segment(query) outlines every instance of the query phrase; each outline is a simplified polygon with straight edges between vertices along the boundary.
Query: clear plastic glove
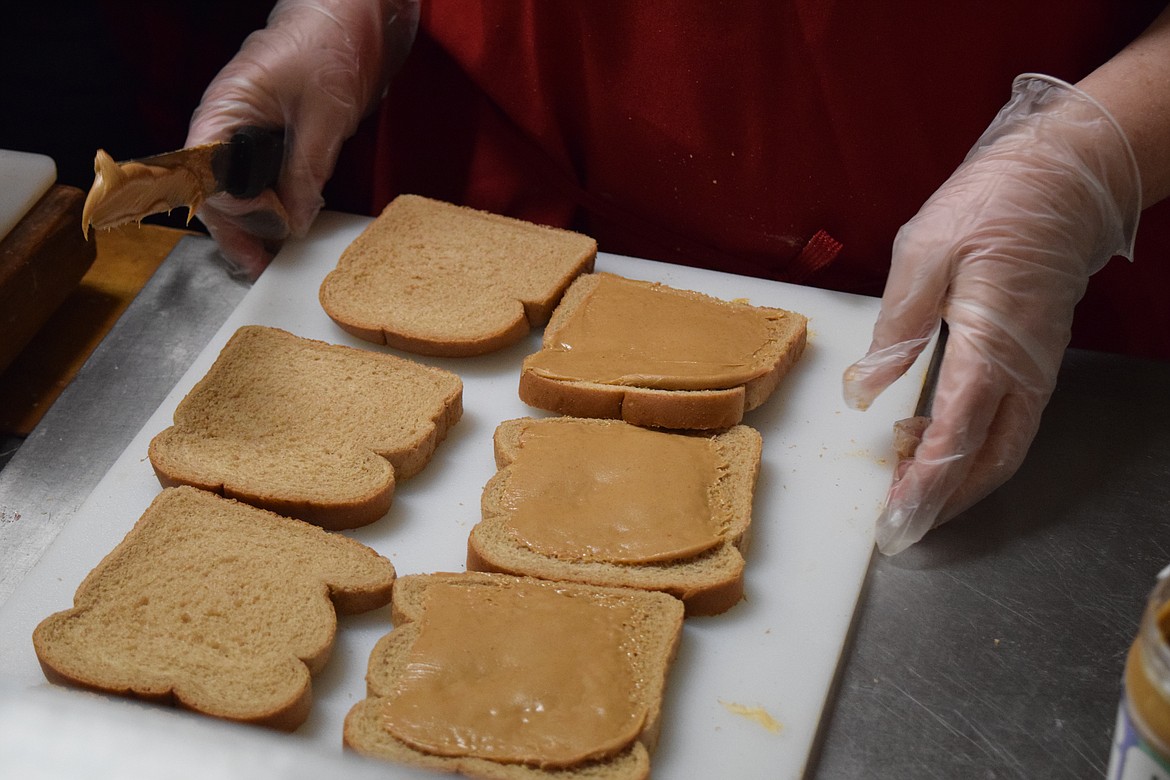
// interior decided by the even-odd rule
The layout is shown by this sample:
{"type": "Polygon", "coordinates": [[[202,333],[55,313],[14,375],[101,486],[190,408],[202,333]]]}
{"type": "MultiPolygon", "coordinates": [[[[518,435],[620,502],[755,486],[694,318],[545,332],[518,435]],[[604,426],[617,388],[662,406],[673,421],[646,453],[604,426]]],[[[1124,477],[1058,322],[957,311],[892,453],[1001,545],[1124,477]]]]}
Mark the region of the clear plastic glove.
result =
{"type": "Polygon", "coordinates": [[[249,35],[238,52],[209,85],[193,115],[186,142],[189,146],[227,139],[244,125],[284,129],[285,157],[277,186],[255,198],[245,200],[219,194],[206,202],[198,214],[228,260],[250,279],[260,274],[286,237],[303,235],[323,205],[322,189],[335,167],[342,145],[356,130],[361,120],[383,96],[390,77],[410,49],[417,23],[417,0],[280,0],[269,15],[266,27],[249,35]]]}
{"type": "Polygon", "coordinates": [[[844,372],[844,391],[847,404],[861,410],[911,366],[943,320],[949,330],[930,417],[914,452],[899,463],[875,532],[880,551],[893,555],[919,540],[928,530],[974,504],[1009,478],[1019,466],[1036,433],[1069,340],[1073,311],[1091,276],[1115,255],[1131,256],[1141,202],[1141,185],[1132,149],[1119,126],[1101,105],[1078,89],[1051,77],[1028,74],[1015,79],[1012,97],[956,171],[899,232],[893,246],[892,265],[868,354],[844,372]]]}

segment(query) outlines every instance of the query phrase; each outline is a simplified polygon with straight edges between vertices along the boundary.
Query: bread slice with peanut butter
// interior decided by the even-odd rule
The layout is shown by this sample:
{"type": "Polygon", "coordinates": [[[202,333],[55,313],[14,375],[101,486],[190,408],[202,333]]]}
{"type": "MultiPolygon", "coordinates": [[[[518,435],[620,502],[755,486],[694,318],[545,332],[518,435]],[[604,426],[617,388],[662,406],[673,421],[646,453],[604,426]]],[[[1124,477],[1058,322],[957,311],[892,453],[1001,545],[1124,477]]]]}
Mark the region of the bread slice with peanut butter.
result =
{"type": "Polygon", "coordinates": [[[356,613],[380,607],[390,600],[395,571],[391,562],[358,542],[308,524],[188,487],[163,489],[120,543],[82,580],[71,608],[46,617],[33,632],[33,645],[44,672],[50,681],[179,706],[223,719],[293,730],[305,720],[311,704],[311,675],[323,669],[335,641],[337,612],[356,613]]]}
{"type": "Polygon", "coordinates": [[[719,299],[700,293],[601,272],[580,276],[564,295],[545,330],[541,350],[525,359],[519,382],[519,398],[534,407],[570,416],[620,419],[642,426],[676,429],[725,429],[740,422],[745,412],[763,404],[805,350],[808,319],[800,313],[719,299]]]}
{"type": "Polygon", "coordinates": [[[711,615],[728,610],[743,598],[745,559],[762,448],[761,434],[744,424],[719,432],[669,432],[643,428],[620,421],[563,417],[507,420],[496,429],[494,441],[497,472],[484,487],[481,504],[482,519],[469,533],[467,568],[549,579],[668,592],[684,601],[688,615],[711,615]]]}
{"type": "Polygon", "coordinates": [[[191,485],[336,530],[369,524],[388,512],[397,481],[420,472],[462,413],[462,381],[453,373],[392,355],[302,338],[274,327],[244,326],[232,336],[209,371],[176,407],[174,425],[158,434],[149,445],[149,459],[163,486],[191,485]]]}
{"type": "Polygon", "coordinates": [[[559,299],[575,277],[592,269],[598,248],[592,237],[414,195],[400,195],[344,250],[335,269],[325,277],[318,292],[322,308],[340,327],[360,338],[418,354],[453,357],[485,354],[515,343],[548,320],[559,299]]]}
{"type": "Polygon", "coordinates": [[[367,671],[367,697],[352,708],[343,726],[346,746],[368,756],[479,778],[546,780],[553,777],[605,780],[642,780],[650,775],[650,757],[658,737],[663,693],[682,630],[683,606],[677,599],[662,593],[544,581],[532,578],[470,572],[403,576],[396,582],[392,603],[394,629],[373,647],[367,671]]]}

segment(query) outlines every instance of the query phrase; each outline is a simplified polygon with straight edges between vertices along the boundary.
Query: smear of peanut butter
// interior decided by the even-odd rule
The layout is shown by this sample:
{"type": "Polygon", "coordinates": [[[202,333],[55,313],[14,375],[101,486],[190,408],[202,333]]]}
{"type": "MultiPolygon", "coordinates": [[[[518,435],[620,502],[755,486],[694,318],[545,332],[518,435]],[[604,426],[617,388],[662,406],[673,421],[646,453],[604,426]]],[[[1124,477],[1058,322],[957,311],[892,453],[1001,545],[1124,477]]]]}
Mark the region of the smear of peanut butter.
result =
{"type": "Polygon", "coordinates": [[[720,462],[711,439],[644,429],[624,424],[597,424],[585,421],[555,420],[530,423],[525,429],[517,457],[511,465],[503,502],[508,510],[504,522],[517,541],[544,555],[573,560],[630,563],[671,561],[693,557],[722,543],[722,521],[714,516],[710,495],[720,475],[720,462]]]}
{"type": "Polygon", "coordinates": [[[572,317],[557,331],[556,343],[546,345],[525,360],[525,368],[550,379],[591,381],[606,384],[677,390],[702,390],[735,387],[763,374],[772,366],[758,357],[774,331],[771,321],[784,317],[784,312],[705,298],[661,285],[638,282],[607,274],[598,274],[598,283],[572,317]]]}
{"type": "Polygon", "coordinates": [[[447,756],[473,756],[500,762],[560,768],[619,753],[638,736],[646,719],[646,707],[635,700],[638,684],[622,628],[634,621],[632,606],[605,597],[571,593],[552,586],[518,586],[506,591],[435,584],[426,595],[426,613],[394,692],[383,704],[383,725],[394,737],[425,752],[447,756]]]}
{"type": "Polygon", "coordinates": [[[751,706],[720,700],[721,704],[731,713],[745,717],[756,722],[772,733],[780,733],[783,726],[762,707],[751,706]]]}

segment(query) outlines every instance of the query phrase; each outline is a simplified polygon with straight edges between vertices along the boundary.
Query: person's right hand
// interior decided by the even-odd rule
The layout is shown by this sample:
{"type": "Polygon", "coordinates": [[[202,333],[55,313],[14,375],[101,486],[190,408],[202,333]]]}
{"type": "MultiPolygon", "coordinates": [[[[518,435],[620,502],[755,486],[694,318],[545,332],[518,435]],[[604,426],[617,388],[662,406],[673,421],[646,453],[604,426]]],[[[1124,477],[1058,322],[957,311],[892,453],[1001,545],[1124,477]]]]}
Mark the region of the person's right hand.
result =
{"type": "Polygon", "coordinates": [[[389,78],[410,49],[418,19],[417,0],[280,0],[269,16],[266,27],[249,35],[238,52],[208,86],[190,124],[186,146],[226,140],[245,125],[283,130],[285,143],[284,161],[276,187],[246,201],[223,193],[209,199],[197,213],[228,260],[245,275],[254,280],[267,265],[285,238],[304,234],[323,205],[322,190],[335,167],[342,145],[356,130],[361,119],[383,97],[389,78]]]}

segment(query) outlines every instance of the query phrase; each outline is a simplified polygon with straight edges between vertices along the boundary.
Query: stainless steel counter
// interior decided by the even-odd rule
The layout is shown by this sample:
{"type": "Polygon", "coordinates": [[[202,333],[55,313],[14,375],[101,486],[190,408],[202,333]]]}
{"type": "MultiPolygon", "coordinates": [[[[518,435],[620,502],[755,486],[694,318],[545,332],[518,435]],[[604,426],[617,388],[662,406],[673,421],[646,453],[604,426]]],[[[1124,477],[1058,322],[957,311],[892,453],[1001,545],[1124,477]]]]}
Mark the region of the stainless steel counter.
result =
{"type": "Polygon", "coordinates": [[[855,623],[855,634],[825,733],[817,778],[1102,778],[1107,767],[1124,659],[1155,577],[1170,561],[1170,365],[1070,349],[1036,441],[1018,475],[986,500],[897,557],[874,559],[855,623]]]}
{"type": "MultiPolygon", "coordinates": [[[[978,778],[1101,777],[1106,767],[1124,656],[1155,575],[1170,559],[1170,365],[1070,350],[1035,446],[1017,477],[974,509],[896,558],[875,557],[858,611],[853,635],[811,774],[818,778],[978,778]]],[[[227,276],[207,238],[184,238],[52,409],[0,472],[0,602],[11,591],[242,298],[247,287],[227,276]]],[[[216,777],[235,777],[226,758],[216,777]]],[[[256,778],[254,762],[240,763],[256,778]]]]}

